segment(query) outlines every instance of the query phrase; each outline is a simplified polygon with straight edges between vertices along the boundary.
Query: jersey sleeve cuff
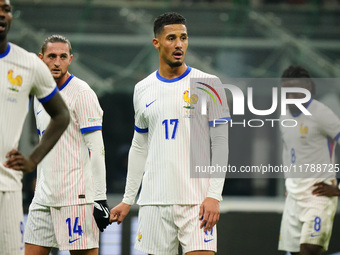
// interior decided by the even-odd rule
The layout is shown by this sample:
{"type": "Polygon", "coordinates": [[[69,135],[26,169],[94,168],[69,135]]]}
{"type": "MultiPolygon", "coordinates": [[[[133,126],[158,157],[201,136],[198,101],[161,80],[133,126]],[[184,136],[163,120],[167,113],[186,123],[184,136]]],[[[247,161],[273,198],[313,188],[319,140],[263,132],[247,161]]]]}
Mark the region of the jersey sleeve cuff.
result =
{"type": "Polygon", "coordinates": [[[133,205],[134,203],[134,199],[123,198],[122,202],[129,205],[133,205]]]}
{"type": "Polygon", "coordinates": [[[334,140],[339,142],[340,135],[340,131],[334,138],[334,140]]]}
{"type": "Polygon", "coordinates": [[[210,127],[214,127],[221,124],[226,124],[231,121],[231,118],[230,117],[227,117],[223,118],[217,119],[210,121],[209,120],[209,125],[210,127]]]}
{"type": "Polygon", "coordinates": [[[220,202],[220,201],[224,200],[223,199],[221,195],[212,194],[209,194],[206,196],[214,199],[215,199],[220,202]]]}
{"type": "Polygon", "coordinates": [[[223,200],[222,196],[221,195],[213,194],[209,193],[211,194],[208,193],[207,197],[213,198],[220,202],[223,200]]]}
{"type": "Polygon", "coordinates": [[[94,126],[92,127],[81,128],[80,130],[82,134],[83,134],[99,130],[103,129],[102,128],[102,126],[94,126]]]}
{"type": "Polygon", "coordinates": [[[47,102],[57,93],[58,89],[56,86],[55,89],[47,96],[43,98],[38,99],[41,103],[45,103],[47,102]]]}
{"type": "Polygon", "coordinates": [[[148,128],[143,128],[145,129],[141,128],[140,128],[136,126],[135,126],[135,131],[137,131],[139,133],[147,133],[148,132],[148,128]]]}

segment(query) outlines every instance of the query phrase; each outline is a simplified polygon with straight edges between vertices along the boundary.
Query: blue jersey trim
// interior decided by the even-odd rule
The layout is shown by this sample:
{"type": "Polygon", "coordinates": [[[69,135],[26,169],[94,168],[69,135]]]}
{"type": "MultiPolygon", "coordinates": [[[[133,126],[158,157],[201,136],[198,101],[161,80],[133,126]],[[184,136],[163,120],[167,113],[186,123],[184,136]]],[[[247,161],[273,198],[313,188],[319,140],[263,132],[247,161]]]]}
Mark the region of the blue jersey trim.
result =
{"type": "Polygon", "coordinates": [[[0,54],[0,58],[2,58],[6,56],[7,56],[10,51],[11,48],[9,42],[7,45],[7,50],[6,48],[5,52],[0,54]]]}
{"type": "Polygon", "coordinates": [[[41,132],[38,128],[37,131],[38,136],[39,135],[43,135],[45,131],[44,129],[42,132],[41,132]]]}
{"type": "MultiPolygon", "coordinates": [[[[313,99],[312,97],[305,107],[307,109],[313,100],[313,99]]],[[[301,115],[302,113],[301,111],[300,113],[295,115],[293,113],[292,115],[293,117],[297,117],[301,115]]]]}
{"type": "Polygon", "coordinates": [[[157,70],[156,75],[157,78],[161,81],[168,83],[172,83],[180,80],[187,76],[190,72],[191,71],[191,67],[189,66],[187,66],[187,68],[185,72],[180,76],[172,79],[167,79],[163,77],[159,74],[159,70],[157,70]]]}
{"type": "Polygon", "coordinates": [[[334,138],[335,142],[336,141],[340,138],[340,131],[334,138]]]}
{"type": "Polygon", "coordinates": [[[69,83],[72,78],[74,78],[74,76],[72,73],[71,75],[59,89],[60,91],[69,83]]]}
{"type": "Polygon", "coordinates": [[[334,141],[331,137],[327,136],[327,139],[329,154],[331,161],[332,159],[334,148],[334,141]]]}
{"type": "Polygon", "coordinates": [[[91,132],[99,130],[103,129],[102,128],[102,126],[95,126],[91,127],[88,127],[80,129],[80,130],[82,134],[91,132]]]}
{"type": "Polygon", "coordinates": [[[222,118],[211,121],[209,121],[209,127],[215,127],[216,125],[225,124],[226,124],[231,121],[231,118],[229,117],[224,117],[226,118],[222,118]]]}
{"type": "Polygon", "coordinates": [[[42,103],[46,103],[48,101],[56,94],[58,90],[57,85],[54,90],[47,96],[43,98],[39,99],[38,100],[42,103]]]}
{"type": "Polygon", "coordinates": [[[148,132],[148,128],[142,129],[136,126],[135,125],[135,130],[139,133],[147,133],[148,132]]]}

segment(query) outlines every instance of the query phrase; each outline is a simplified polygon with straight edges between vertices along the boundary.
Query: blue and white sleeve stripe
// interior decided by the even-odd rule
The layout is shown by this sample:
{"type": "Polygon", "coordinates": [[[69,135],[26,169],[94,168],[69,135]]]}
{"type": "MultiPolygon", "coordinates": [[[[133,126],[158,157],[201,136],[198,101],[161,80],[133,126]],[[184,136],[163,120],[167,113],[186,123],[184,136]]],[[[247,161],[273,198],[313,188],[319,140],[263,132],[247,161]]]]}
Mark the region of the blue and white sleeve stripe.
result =
{"type": "Polygon", "coordinates": [[[226,124],[231,121],[231,118],[229,117],[224,117],[226,118],[222,118],[211,121],[209,121],[209,126],[211,127],[215,127],[216,125],[225,124],[226,124]]]}
{"type": "Polygon", "coordinates": [[[55,89],[47,96],[43,98],[38,99],[41,103],[45,103],[47,102],[57,93],[58,89],[56,86],[55,89]]]}
{"type": "Polygon", "coordinates": [[[148,132],[148,128],[145,128],[143,129],[136,126],[135,127],[135,131],[137,131],[139,133],[147,133],[148,132]]]}
{"type": "Polygon", "coordinates": [[[82,134],[91,132],[99,130],[102,130],[102,126],[94,126],[92,127],[88,127],[80,129],[80,130],[82,134]]]}

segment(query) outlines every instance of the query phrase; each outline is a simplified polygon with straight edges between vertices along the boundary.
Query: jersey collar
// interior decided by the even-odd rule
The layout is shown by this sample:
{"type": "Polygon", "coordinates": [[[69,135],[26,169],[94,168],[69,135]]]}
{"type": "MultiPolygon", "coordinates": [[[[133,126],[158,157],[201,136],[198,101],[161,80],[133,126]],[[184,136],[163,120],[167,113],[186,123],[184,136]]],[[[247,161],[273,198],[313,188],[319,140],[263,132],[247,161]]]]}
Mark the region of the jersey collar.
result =
{"type": "Polygon", "coordinates": [[[60,92],[70,81],[74,76],[72,73],[71,75],[59,89],[60,92]]]}
{"type": "Polygon", "coordinates": [[[0,54],[0,58],[5,58],[3,57],[7,56],[10,51],[10,47],[11,48],[9,43],[8,42],[7,48],[4,53],[0,54]]]}
{"type": "MultiPolygon", "coordinates": [[[[312,97],[305,107],[307,109],[313,100],[313,99],[312,97]]],[[[297,114],[291,114],[292,116],[296,118],[296,117],[300,116],[302,112],[301,112],[297,114]]]]}
{"type": "Polygon", "coordinates": [[[172,83],[180,80],[187,76],[190,72],[191,71],[191,67],[189,66],[187,66],[187,68],[185,72],[180,76],[172,79],[167,79],[163,77],[159,74],[159,70],[157,70],[156,75],[157,78],[161,81],[168,83],[172,83]]]}

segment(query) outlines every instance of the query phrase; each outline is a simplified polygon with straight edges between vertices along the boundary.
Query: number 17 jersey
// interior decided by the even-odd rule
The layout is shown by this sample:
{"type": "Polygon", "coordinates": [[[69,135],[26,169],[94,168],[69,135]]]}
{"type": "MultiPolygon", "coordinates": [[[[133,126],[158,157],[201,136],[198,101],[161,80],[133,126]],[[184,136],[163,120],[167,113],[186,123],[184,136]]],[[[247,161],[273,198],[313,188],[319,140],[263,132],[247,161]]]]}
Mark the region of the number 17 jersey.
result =
{"type": "Polygon", "coordinates": [[[217,77],[200,71],[194,68],[188,67],[185,73],[175,79],[166,79],[160,76],[157,70],[136,85],[134,93],[135,123],[135,131],[142,133],[148,133],[148,153],[145,166],[141,192],[139,197],[138,204],[142,205],[155,204],[159,205],[180,204],[199,204],[206,198],[209,186],[210,178],[193,178],[191,171],[194,171],[196,166],[210,166],[211,157],[210,126],[214,125],[215,120],[223,119],[225,124],[230,118],[225,91],[216,85],[221,83],[217,77]]]}

